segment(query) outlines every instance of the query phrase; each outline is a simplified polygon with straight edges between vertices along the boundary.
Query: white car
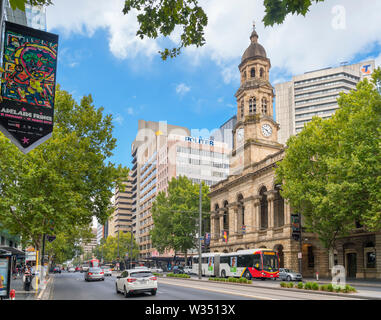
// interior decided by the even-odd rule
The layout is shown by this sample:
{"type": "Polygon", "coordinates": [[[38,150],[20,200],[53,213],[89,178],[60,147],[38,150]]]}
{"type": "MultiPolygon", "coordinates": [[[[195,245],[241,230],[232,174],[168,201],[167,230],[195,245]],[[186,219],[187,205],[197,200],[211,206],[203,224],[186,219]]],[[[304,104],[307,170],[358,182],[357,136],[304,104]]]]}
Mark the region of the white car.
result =
{"type": "Polygon", "coordinates": [[[74,273],[75,272],[75,268],[74,267],[70,267],[68,270],[68,272],[73,272],[74,273]]]}
{"type": "Polygon", "coordinates": [[[191,266],[185,266],[184,269],[184,273],[189,275],[193,273],[192,268],[191,266]]]}
{"type": "Polygon", "coordinates": [[[163,273],[163,269],[159,268],[150,268],[152,272],[159,273],[163,273]]]}
{"type": "Polygon", "coordinates": [[[123,293],[125,297],[127,297],[134,293],[145,292],[149,292],[153,295],[156,295],[157,290],[158,286],[157,281],[157,277],[153,275],[151,271],[146,269],[147,270],[140,269],[134,268],[136,269],[131,269],[123,271],[120,276],[117,276],[116,283],[116,293],[123,293]]]}
{"type": "Polygon", "coordinates": [[[104,272],[104,276],[112,276],[112,269],[108,267],[102,267],[102,271],[104,272]]]}

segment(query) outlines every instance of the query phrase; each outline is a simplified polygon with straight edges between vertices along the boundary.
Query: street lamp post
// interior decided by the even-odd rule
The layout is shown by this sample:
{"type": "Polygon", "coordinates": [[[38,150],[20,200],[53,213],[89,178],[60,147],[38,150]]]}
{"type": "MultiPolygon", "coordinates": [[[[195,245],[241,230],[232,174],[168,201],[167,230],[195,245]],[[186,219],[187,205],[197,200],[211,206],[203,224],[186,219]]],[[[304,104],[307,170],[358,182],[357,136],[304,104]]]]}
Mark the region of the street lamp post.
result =
{"type": "Polygon", "coordinates": [[[120,259],[119,246],[119,225],[118,227],[118,233],[117,248],[117,256],[118,266],[118,270],[120,267],[120,261],[119,263],[120,259]]]}

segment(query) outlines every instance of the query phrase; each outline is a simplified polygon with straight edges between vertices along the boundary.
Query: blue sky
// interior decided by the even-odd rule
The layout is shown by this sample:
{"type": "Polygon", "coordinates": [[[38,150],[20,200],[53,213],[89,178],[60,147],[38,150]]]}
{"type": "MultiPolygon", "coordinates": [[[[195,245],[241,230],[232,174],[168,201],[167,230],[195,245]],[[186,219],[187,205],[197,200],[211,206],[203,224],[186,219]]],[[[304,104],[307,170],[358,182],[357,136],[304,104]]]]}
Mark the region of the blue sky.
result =
{"type": "Polygon", "coordinates": [[[257,21],[258,40],[265,48],[272,64],[270,79],[272,84],[288,80],[293,75],[328,66],[337,66],[344,61],[351,63],[358,62],[368,58],[375,58],[378,65],[381,60],[381,22],[379,18],[380,2],[371,1],[366,8],[355,0],[346,0],[344,7],[340,1],[333,0],[312,7],[311,12],[306,18],[293,16],[288,17],[283,25],[266,29],[260,22],[264,13],[262,2],[249,0],[202,0],[209,19],[206,35],[207,44],[202,48],[189,48],[178,58],[162,61],[157,51],[160,47],[176,45],[177,31],[171,39],[146,40],[142,41],[134,36],[137,27],[134,15],[126,16],[121,15],[122,0],[103,1],[99,0],[55,0],[55,6],[47,9],[48,31],[60,34],[57,82],[78,101],[83,95],[92,94],[96,107],[104,106],[106,112],[114,115],[114,135],[117,139],[117,147],[110,161],[130,167],[130,149],[137,132],[138,119],[161,121],[194,129],[215,129],[236,113],[235,93],[239,86],[238,66],[242,54],[249,44],[253,18],[257,21]]]}

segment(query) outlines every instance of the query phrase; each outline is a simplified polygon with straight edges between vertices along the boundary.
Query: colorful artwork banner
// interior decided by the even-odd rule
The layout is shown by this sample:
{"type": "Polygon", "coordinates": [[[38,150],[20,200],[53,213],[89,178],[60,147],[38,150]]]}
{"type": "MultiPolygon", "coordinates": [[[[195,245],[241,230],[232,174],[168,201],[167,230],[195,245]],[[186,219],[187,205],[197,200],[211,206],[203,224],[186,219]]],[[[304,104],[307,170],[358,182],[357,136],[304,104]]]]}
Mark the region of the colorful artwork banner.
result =
{"type": "Polygon", "coordinates": [[[2,69],[0,97],[0,130],[8,137],[25,153],[28,152],[51,136],[54,123],[54,107],[57,63],[58,35],[38,30],[12,23],[6,21],[4,30],[2,54],[2,69]]]}

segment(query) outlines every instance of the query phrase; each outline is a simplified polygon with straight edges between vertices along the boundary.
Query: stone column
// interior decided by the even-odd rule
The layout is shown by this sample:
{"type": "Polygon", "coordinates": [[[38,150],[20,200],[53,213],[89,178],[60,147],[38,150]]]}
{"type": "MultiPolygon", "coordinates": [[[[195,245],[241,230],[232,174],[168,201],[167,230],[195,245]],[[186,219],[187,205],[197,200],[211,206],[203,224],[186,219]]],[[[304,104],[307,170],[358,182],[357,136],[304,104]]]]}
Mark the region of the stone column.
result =
{"type": "Polygon", "coordinates": [[[274,204],[275,194],[273,194],[277,191],[271,191],[267,192],[268,210],[268,229],[273,229],[274,227],[274,204]]]}
{"type": "Polygon", "coordinates": [[[224,215],[227,213],[225,212],[227,211],[224,210],[220,211],[219,217],[219,221],[220,229],[218,237],[220,239],[222,236],[222,232],[224,229],[224,215]]]}
{"type": "Polygon", "coordinates": [[[259,196],[256,196],[258,197],[254,199],[254,227],[256,232],[258,232],[261,228],[261,201],[259,196]]]}

